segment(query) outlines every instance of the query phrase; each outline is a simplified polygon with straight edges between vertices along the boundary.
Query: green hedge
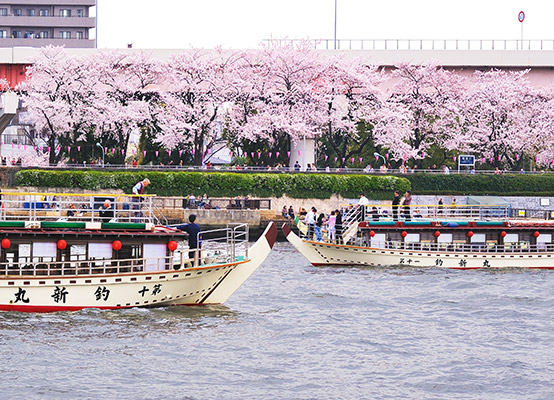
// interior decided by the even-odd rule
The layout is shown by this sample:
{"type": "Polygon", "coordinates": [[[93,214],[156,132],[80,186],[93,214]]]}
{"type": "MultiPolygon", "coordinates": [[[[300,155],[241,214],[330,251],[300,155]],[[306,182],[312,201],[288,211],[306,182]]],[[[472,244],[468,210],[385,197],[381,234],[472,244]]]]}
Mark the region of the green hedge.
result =
{"type": "Polygon", "coordinates": [[[414,194],[445,194],[468,195],[503,195],[526,196],[550,196],[554,195],[554,174],[474,174],[452,175],[417,173],[419,174],[404,175],[410,182],[414,194]]]}
{"type": "Polygon", "coordinates": [[[206,193],[212,197],[225,197],[250,195],[260,197],[279,197],[284,194],[296,198],[328,198],[333,194],[340,194],[345,197],[356,198],[364,191],[369,198],[378,199],[392,199],[392,192],[396,189],[403,191],[410,189],[410,183],[406,178],[391,176],[312,174],[264,173],[179,172],[135,171],[102,171],[90,170],[68,171],[34,170],[21,170],[16,173],[16,186],[23,186],[80,188],[90,190],[121,189],[128,194],[138,181],[147,178],[152,182],[147,193],[170,196],[180,196],[206,193]]]}

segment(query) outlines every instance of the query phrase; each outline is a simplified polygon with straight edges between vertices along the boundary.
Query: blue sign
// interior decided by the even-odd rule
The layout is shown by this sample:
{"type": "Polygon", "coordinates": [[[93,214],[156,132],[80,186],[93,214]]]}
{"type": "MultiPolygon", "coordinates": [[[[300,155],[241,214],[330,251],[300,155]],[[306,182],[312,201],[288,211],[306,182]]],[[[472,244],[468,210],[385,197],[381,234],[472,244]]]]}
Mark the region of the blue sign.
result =
{"type": "Polygon", "coordinates": [[[458,159],[459,159],[459,165],[462,166],[474,166],[475,164],[475,156],[471,155],[460,155],[458,159]]]}

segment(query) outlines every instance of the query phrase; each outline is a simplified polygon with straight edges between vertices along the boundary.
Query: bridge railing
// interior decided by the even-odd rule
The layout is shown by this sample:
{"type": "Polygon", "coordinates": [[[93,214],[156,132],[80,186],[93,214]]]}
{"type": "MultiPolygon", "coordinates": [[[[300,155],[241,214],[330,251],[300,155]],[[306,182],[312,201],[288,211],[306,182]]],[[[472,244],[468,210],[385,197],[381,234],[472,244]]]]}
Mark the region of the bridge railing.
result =
{"type": "MultiPolygon", "coordinates": [[[[527,50],[550,51],[554,51],[554,39],[532,39],[528,40],[508,39],[336,39],[314,39],[309,41],[313,43],[315,49],[322,50],[435,50],[470,50],[474,51],[485,50],[527,50]]],[[[274,44],[293,44],[303,42],[305,40],[297,39],[268,39],[264,41],[269,45],[274,44]]]]}

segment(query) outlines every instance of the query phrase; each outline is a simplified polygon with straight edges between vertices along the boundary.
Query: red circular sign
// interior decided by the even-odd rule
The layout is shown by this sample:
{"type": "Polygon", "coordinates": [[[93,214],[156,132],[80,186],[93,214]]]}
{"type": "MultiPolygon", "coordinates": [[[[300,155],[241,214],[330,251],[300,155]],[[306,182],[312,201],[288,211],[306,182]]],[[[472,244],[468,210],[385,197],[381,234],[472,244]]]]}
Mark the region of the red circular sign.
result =
{"type": "Polygon", "coordinates": [[[518,15],[518,18],[519,22],[523,22],[525,18],[525,13],[522,11],[520,11],[518,15]]]}

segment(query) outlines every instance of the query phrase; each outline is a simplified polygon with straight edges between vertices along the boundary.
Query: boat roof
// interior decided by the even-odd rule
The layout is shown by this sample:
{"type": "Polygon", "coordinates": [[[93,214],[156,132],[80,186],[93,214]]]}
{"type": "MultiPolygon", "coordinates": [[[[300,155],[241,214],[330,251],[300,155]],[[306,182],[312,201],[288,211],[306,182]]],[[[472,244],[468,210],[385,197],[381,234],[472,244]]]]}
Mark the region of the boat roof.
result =
{"type": "Polygon", "coordinates": [[[47,235],[56,234],[82,236],[83,235],[99,235],[110,236],[114,235],[151,236],[185,236],[185,233],[177,229],[164,226],[141,223],[110,223],[70,222],[62,221],[58,222],[44,221],[0,221],[0,233],[7,234],[29,234],[40,235],[45,234],[47,235]]]}

